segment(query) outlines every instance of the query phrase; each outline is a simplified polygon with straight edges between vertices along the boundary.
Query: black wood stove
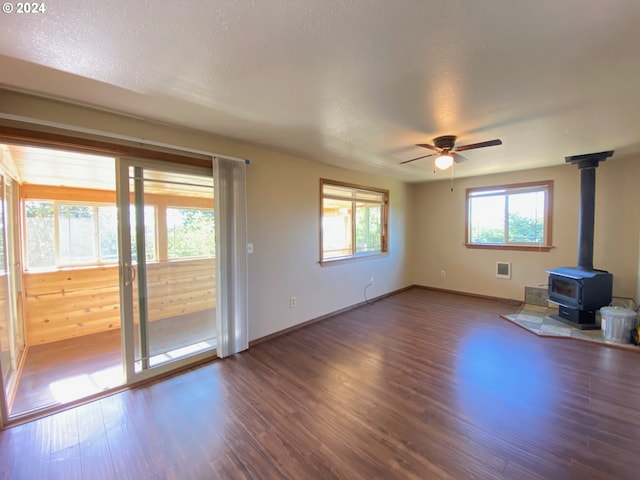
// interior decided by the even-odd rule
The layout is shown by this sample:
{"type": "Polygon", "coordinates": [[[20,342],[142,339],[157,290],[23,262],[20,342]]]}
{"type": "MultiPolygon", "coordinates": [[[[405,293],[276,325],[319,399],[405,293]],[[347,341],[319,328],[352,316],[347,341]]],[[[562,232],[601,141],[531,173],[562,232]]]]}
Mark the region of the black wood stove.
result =
{"type": "Polygon", "coordinates": [[[577,267],[561,267],[549,270],[548,289],[549,300],[559,305],[558,319],[569,323],[573,326],[582,329],[596,329],[600,328],[596,321],[596,310],[611,303],[612,297],[613,275],[605,271],[593,268],[594,217],[595,207],[595,170],[599,163],[612,155],[614,151],[605,151],[596,153],[567,157],[565,162],[577,165],[581,174],[578,261],[577,267]]]}

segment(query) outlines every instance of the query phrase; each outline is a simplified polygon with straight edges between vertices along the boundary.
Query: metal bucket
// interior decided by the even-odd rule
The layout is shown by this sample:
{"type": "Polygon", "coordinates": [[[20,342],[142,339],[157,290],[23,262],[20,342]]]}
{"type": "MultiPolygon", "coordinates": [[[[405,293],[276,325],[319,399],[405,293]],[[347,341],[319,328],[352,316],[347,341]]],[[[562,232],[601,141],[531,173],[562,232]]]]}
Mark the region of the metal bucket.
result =
{"type": "Polygon", "coordinates": [[[614,306],[612,307],[603,307],[600,309],[601,317],[601,329],[604,340],[616,343],[631,343],[631,330],[638,325],[638,315],[632,310],[621,307],[614,306]]]}

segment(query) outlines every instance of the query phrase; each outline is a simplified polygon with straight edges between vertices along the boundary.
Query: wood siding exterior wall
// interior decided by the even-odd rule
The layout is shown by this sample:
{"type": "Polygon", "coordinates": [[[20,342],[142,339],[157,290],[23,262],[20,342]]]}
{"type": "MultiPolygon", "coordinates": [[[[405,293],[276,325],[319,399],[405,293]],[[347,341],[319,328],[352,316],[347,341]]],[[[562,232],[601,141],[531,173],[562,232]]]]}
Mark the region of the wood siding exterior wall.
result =
{"type": "MultiPolygon", "coordinates": [[[[118,266],[101,267],[65,270],[39,273],[24,273],[26,327],[28,344],[35,345],[120,328],[120,307],[118,266]]],[[[195,259],[149,264],[147,271],[149,298],[149,320],[153,321],[189,313],[215,308],[215,265],[213,259],[195,259]]]]}

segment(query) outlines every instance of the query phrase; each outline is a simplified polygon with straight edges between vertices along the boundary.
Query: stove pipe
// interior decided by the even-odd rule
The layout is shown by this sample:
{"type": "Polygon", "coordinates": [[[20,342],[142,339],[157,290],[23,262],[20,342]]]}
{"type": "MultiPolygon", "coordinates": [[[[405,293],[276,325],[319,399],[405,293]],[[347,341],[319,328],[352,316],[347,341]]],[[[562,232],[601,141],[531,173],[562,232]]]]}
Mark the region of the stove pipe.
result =
{"type": "Polygon", "coordinates": [[[581,175],[580,196],[579,228],[578,241],[578,269],[590,271],[593,270],[594,219],[595,215],[595,170],[598,166],[599,162],[604,161],[614,153],[614,151],[606,151],[602,152],[565,157],[567,163],[576,164],[580,170],[581,175]]]}

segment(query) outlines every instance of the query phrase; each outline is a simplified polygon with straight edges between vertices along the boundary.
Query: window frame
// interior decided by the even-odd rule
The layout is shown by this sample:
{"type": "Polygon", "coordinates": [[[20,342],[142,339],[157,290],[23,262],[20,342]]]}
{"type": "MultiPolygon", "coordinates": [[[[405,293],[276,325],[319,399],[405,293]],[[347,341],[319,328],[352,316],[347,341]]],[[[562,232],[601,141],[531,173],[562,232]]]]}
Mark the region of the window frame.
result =
{"type": "Polygon", "coordinates": [[[376,258],[388,255],[388,244],[389,190],[373,187],[321,178],[320,183],[319,220],[319,256],[321,265],[334,265],[366,259],[376,258]],[[354,196],[352,202],[352,210],[353,212],[351,225],[352,229],[352,245],[350,254],[332,258],[325,258],[323,242],[324,240],[324,228],[323,224],[324,216],[324,202],[325,198],[331,198],[348,201],[349,197],[340,198],[332,196],[325,196],[324,191],[324,186],[331,186],[384,195],[381,205],[381,219],[380,250],[365,252],[355,252],[357,245],[355,231],[355,223],[356,219],[354,203],[363,203],[363,199],[358,199],[354,196]]]}
{"type": "MultiPolygon", "coordinates": [[[[548,252],[553,248],[552,241],[553,209],[553,180],[547,180],[543,181],[539,181],[520,183],[467,188],[465,196],[465,240],[464,244],[467,248],[476,249],[485,249],[500,250],[548,252]],[[472,243],[470,238],[471,232],[471,214],[470,201],[474,194],[494,190],[504,190],[505,195],[516,193],[519,191],[545,191],[544,232],[544,242],[540,243],[520,243],[516,242],[496,243],[472,243]]],[[[508,225],[507,212],[505,209],[505,225],[508,225]]]]}
{"type": "MultiPolygon", "coordinates": [[[[99,213],[101,207],[116,207],[116,205],[108,202],[102,202],[45,198],[25,197],[21,203],[22,215],[25,220],[22,234],[24,271],[31,273],[47,272],[92,267],[100,267],[117,265],[120,260],[101,260],[100,233],[100,217],[99,213]],[[94,233],[93,243],[96,254],[96,261],[71,263],[63,262],[61,258],[61,244],[59,222],[59,215],[60,207],[75,206],[90,207],[93,212],[92,218],[94,233]],[[54,265],[45,267],[30,267],[29,260],[27,220],[27,202],[49,202],[53,204],[54,238],[54,265]]],[[[152,263],[158,261],[158,234],[157,217],[154,224],[154,259],[146,261],[152,263]]],[[[158,213],[158,207],[154,205],[147,205],[154,208],[154,218],[158,213]]]]}

